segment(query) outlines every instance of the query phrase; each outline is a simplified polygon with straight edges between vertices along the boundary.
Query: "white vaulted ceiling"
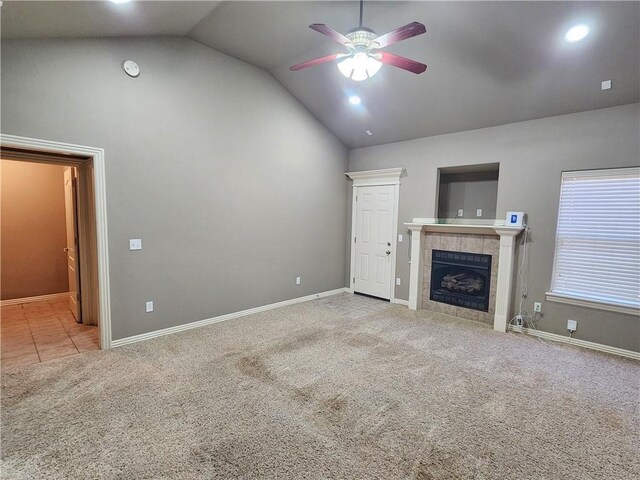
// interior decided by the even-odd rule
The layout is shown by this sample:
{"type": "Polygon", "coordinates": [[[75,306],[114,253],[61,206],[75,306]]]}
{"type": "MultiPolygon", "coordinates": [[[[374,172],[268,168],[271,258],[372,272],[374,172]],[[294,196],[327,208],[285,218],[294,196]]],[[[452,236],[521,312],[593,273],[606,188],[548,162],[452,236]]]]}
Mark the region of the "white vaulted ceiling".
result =
{"type": "Polygon", "coordinates": [[[289,66],[304,60],[340,51],[342,47],[307,27],[312,23],[326,23],[342,33],[358,24],[358,1],[315,2],[134,2],[120,6],[107,2],[4,2],[2,9],[2,38],[102,37],[109,36],[183,35],[268,71],[349,147],[365,146],[484,127],[640,101],[640,2],[365,2],[364,24],[381,34],[415,20],[425,24],[428,33],[388,47],[388,51],[428,64],[427,73],[416,75],[384,65],[373,79],[358,83],[342,77],[334,64],[325,64],[297,72],[288,71],[289,66]],[[575,23],[588,23],[592,33],[583,41],[572,44],[563,41],[566,30],[575,23]],[[355,107],[346,100],[352,93],[362,97],[362,105],[355,107]],[[600,82],[611,79],[614,88],[602,91],[600,82]]]}

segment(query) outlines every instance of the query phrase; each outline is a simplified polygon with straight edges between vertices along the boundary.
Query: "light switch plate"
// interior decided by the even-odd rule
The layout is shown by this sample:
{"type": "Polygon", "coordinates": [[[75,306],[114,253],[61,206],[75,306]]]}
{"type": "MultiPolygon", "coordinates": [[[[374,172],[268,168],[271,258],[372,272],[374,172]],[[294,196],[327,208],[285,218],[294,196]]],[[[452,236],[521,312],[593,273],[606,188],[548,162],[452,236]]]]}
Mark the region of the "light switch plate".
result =
{"type": "Polygon", "coordinates": [[[400,234],[398,236],[398,242],[403,242],[403,236],[404,235],[400,234]]]}
{"type": "Polygon", "coordinates": [[[300,285],[301,283],[301,277],[297,276],[299,277],[296,277],[296,285],[300,285]]]}
{"type": "Polygon", "coordinates": [[[612,84],[611,80],[601,81],[601,89],[603,90],[607,90],[612,88],[612,84]]]}
{"type": "Polygon", "coordinates": [[[154,305],[153,301],[147,301],[145,307],[145,309],[146,313],[153,312],[154,310],[154,305]]]}
{"type": "Polygon", "coordinates": [[[141,239],[130,239],[129,242],[129,246],[130,250],[141,250],[142,248],[142,243],[141,239]]]}
{"type": "Polygon", "coordinates": [[[397,277],[399,278],[396,278],[396,285],[399,286],[401,285],[401,278],[397,277]]]}

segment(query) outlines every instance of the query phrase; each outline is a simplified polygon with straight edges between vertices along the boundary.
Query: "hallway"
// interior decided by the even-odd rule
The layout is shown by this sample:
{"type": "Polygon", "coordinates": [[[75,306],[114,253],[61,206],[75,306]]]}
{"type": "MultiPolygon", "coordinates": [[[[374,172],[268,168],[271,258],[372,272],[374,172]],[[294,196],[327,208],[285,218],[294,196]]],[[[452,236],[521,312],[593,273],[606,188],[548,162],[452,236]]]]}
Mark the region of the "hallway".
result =
{"type": "Polygon", "coordinates": [[[2,351],[1,356],[3,370],[9,368],[41,362],[76,354],[89,350],[95,350],[99,348],[98,327],[78,324],[75,320],[69,308],[69,299],[63,299],[20,304],[1,307],[1,315],[0,319],[2,351]]]}

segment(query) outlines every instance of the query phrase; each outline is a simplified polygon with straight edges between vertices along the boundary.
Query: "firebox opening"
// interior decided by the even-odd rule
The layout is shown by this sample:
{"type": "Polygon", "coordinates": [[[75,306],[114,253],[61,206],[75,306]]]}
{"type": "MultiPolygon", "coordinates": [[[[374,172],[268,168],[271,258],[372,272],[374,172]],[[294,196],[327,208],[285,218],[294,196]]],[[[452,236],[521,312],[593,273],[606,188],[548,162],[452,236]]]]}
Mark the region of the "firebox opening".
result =
{"type": "Polygon", "coordinates": [[[489,302],[491,271],[491,255],[437,250],[433,250],[430,291],[430,300],[485,312],[489,310],[489,302]]]}

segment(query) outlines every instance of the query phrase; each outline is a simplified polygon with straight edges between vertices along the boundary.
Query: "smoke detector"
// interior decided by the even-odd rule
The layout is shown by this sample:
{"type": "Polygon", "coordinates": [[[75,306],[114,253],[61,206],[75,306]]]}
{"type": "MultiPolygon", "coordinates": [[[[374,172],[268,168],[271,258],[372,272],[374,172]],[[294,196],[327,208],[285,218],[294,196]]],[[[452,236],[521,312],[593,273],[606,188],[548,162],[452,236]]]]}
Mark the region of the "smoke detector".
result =
{"type": "Polygon", "coordinates": [[[129,76],[134,78],[139,76],[140,72],[140,69],[137,63],[131,60],[128,60],[124,62],[123,67],[124,70],[129,76]]]}

